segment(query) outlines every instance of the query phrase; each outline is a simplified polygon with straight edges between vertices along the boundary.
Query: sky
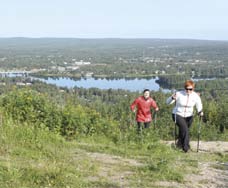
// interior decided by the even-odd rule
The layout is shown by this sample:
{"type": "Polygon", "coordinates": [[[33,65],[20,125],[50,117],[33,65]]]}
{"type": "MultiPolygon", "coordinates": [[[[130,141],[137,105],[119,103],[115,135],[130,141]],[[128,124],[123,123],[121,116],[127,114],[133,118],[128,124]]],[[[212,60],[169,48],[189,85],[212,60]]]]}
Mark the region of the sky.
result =
{"type": "Polygon", "coordinates": [[[228,0],[0,0],[0,38],[11,37],[29,37],[38,38],[42,37],[69,38],[158,38],[193,39],[220,40],[228,40],[228,0]]]}

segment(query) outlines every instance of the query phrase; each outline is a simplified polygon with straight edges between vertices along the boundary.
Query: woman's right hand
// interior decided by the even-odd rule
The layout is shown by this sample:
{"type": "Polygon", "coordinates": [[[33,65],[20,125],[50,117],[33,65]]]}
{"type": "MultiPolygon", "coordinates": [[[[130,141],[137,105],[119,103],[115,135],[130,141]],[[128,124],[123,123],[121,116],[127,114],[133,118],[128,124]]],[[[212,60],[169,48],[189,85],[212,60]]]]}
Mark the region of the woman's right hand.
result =
{"type": "Polygon", "coordinates": [[[176,93],[172,95],[172,100],[176,100],[176,93]]]}

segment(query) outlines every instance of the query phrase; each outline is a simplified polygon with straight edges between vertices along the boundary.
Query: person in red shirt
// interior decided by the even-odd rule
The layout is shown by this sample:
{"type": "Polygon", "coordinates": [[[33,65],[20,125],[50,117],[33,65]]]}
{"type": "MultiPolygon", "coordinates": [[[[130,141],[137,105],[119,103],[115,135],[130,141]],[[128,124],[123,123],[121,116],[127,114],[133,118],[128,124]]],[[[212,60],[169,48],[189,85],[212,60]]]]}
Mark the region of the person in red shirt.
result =
{"type": "Polygon", "coordinates": [[[145,89],[143,92],[143,96],[140,96],[134,100],[130,107],[133,112],[136,112],[136,108],[137,109],[136,118],[137,123],[138,127],[138,130],[140,130],[143,128],[143,124],[144,124],[144,128],[149,128],[150,124],[151,120],[152,122],[152,117],[151,108],[155,109],[155,111],[158,111],[159,109],[156,103],[150,96],[150,91],[149,89],[145,89]]]}

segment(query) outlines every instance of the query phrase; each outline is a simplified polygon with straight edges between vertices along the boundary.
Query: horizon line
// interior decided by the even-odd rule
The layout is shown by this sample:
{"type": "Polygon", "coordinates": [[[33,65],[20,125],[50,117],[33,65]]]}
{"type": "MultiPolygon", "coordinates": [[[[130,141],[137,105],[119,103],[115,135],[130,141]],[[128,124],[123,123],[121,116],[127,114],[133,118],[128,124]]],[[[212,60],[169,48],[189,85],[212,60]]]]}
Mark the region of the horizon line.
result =
{"type": "Polygon", "coordinates": [[[25,37],[13,36],[11,37],[0,37],[0,39],[83,39],[81,40],[94,39],[92,40],[97,39],[95,40],[100,39],[102,40],[107,39],[113,39],[132,40],[141,40],[145,39],[162,40],[190,40],[207,41],[218,41],[223,42],[221,41],[228,42],[228,39],[210,39],[192,38],[165,38],[158,37],[160,38],[148,37],[25,37]]]}

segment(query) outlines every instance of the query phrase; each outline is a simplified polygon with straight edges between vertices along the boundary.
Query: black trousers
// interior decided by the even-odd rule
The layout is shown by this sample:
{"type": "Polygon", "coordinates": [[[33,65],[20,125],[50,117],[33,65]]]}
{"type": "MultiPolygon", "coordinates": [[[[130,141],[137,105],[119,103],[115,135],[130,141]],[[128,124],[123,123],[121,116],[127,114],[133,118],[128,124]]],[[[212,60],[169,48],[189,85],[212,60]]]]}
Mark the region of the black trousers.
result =
{"type": "Polygon", "coordinates": [[[137,122],[137,130],[140,131],[144,128],[149,128],[150,124],[150,122],[137,122]]]}
{"type": "Polygon", "coordinates": [[[173,120],[179,128],[179,132],[177,146],[182,148],[186,153],[190,148],[189,141],[190,143],[189,133],[189,129],[193,121],[193,116],[187,117],[183,117],[178,115],[172,114],[172,118],[173,120]]]}

